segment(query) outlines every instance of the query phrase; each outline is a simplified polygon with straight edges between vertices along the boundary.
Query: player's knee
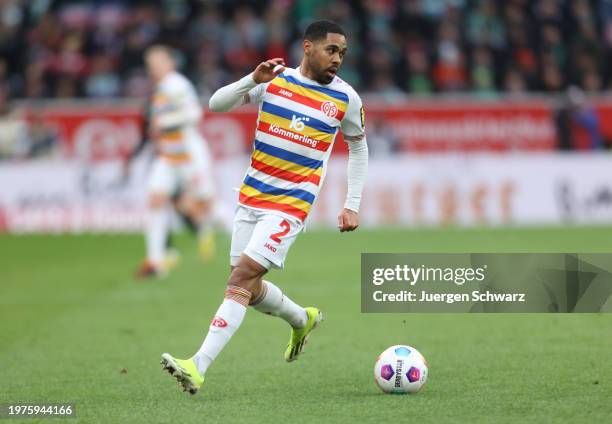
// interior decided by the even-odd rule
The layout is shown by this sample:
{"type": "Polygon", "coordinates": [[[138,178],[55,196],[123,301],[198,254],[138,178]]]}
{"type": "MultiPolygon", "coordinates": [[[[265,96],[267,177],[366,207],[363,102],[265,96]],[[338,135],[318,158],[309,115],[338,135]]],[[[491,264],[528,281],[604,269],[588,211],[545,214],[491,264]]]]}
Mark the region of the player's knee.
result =
{"type": "Polygon", "coordinates": [[[249,266],[250,264],[244,261],[233,268],[228,281],[228,286],[237,286],[245,289],[252,293],[253,296],[257,296],[261,289],[261,279],[265,273],[266,269],[260,266],[258,268],[249,266]]]}
{"type": "Polygon", "coordinates": [[[258,279],[258,275],[254,273],[250,270],[245,268],[246,267],[236,266],[230,275],[228,282],[228,286],[237,286],[243,288],[252,292],[252,290],[256,284],[256,280],[258,279]]]}
{"type": "Polygon", "coordinates": [[[187,215],[190,215],[190,209],[189,211],[190,205],[188,199],[187,200],[184,194],[180,196],[173,199],[173,205],[176,210],[180,213],[187,215]]]}
{"type": "Polygon", "coordinates": [[[200,213],[204,214],[208,214],[212,209],[213,203],[212,199],[196,199],[195,204],[200,213]]]}
{"type": "Polygon", "coordinates": [[[191,198],[188,203],[188,209],[191,216],[195,219],[200,219],[204,216],[207,215],[211,208],[210,202],[207,200],[191,198]]]}

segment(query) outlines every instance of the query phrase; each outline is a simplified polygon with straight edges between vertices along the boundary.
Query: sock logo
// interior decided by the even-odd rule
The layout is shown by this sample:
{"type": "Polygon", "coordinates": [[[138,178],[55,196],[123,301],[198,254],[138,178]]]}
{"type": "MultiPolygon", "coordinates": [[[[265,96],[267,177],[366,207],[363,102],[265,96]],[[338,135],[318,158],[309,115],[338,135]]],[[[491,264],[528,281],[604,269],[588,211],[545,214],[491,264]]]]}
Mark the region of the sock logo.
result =
{"type": "Polygon", "coordinates": [[[227,327],[228,324],[227,323],[222,317],[216,316],[215,316],[211,323],[212,326],[219,328],[223,328],[227,327]]]}

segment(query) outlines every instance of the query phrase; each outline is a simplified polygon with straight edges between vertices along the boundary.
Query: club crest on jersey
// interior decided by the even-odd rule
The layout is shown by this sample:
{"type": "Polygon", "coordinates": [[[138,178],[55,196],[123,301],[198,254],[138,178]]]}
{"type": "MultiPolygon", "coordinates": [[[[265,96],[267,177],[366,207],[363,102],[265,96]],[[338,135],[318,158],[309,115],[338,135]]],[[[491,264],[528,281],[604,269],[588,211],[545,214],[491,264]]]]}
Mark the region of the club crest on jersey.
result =
{"type": "Polygon", "coordinates": [[[338,113],[338,109],[337,105],[333,102],[332,101],[328,101],[321,104],[321,111],[326,115],[331,118],[334,118],[338,113]]]}
{"type": "Polygon", "coordinates": [[[228,326],[227,322],[221,317],[217,316],[212,320],[211,324],[212,326],[220,328],[224,328],[228,326]]]}

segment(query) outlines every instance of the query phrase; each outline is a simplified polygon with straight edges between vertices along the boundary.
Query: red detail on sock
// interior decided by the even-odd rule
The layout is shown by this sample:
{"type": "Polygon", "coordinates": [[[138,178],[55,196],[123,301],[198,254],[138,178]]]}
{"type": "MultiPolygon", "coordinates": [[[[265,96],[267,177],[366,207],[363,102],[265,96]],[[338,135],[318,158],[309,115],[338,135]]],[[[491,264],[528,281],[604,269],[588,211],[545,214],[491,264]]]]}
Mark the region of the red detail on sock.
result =
{"type": "Polygon", "coordinates": [[[229,286],[225,291],[225,299],[234,301],[241,305],[247,307],[250,302],[252,294],[247,290],[243,288],[236,286],[229,286]]]}
{"type": "Polygon", "coordinates": [[[220,328],[224,328],[228,325],[226,321],[221,317],[217,316],[215,316],[211,323],[212,326],[220,328]]]}

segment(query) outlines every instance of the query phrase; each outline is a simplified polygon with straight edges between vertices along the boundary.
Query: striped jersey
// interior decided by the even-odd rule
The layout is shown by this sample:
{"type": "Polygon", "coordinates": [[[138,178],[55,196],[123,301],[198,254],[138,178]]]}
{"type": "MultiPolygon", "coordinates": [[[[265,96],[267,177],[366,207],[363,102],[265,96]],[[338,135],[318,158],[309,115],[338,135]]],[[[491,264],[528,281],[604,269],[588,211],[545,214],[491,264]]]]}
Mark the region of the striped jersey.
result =
{"type": "Polygon", "coordinates": [[[349,138],[361,138],[364,133],[363,109],[361,99],[351,86],[336,76],[330,84],[322,85],[301,75],[299,69],[286,68],[286,70],[268,83],[258,85],[249,92],[251,102],[259,104],[259,112],[251,162],[240,190],[239,201],[242,205],[257,209],[271,210],[304,221],[308,215],[321,187],[334,141],[339,131],[349,138]]]}
{"type": "Polygon", "coordinates": [[[182,164],[191,160],[191,152],[195,146],[199,148],[203,142],[198,129],[198,124],[202,116],[202,109],[196,92],[193,86],[186,77],[176,72],[172,72],[163,78],[158,84],[152,97],[151,108],[151,119],[157,119],[161,127],[161,133],[156,141],[156,149],[160,156],[172,164],[182,164]]]}

